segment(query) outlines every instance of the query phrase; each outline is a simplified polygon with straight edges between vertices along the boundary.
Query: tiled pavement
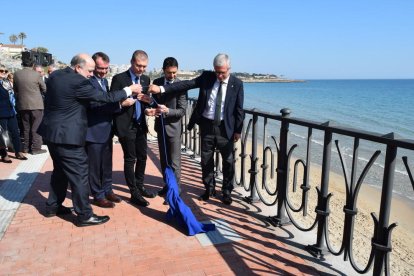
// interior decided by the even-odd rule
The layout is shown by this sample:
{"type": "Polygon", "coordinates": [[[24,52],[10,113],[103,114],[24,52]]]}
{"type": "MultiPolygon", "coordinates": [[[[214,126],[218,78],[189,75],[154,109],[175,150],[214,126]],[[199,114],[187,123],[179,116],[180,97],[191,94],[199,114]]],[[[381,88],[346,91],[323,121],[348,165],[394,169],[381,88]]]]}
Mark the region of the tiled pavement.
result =
{"type": "MultiPolygon", "coordinates": [[[[0,223],[4,226],[10,222],[0,242],[0,275],[251,275],[316,275],[325,274],[313,266],[312,259],[297,248],[293,242],[285,242],[277,236],[275,229],[265,222],[257,212],[260,208],[248,204],[241,200],[242,196],[239,188],[235,189],[233,206],[223,205],[219,199],[213,199],[206,203],[197,201],[197,196],[203,192],[199,165],[183,153],[182,175],[183,199],[201,221],[214,221],[220,230],[209,237],[204,234],[189,237],[173,224],[166,223],[165,216],[169,206],[163,205],[163,199],[159,197],[150,200],[149,208],[137,208],[128,203],[128,191],[123,178],[122,150],[119,144],[115,144],[113,176],[115,192],[124,199],[112,209],[104,209],[94,206],[94,212],[100,215],[108,215],[112,218],[108,223],[97,226],[78,228],[73,224],[75,216],[46,218],[44,205],[48,192],[48,185],[53,164],[47,154],[30,156],[28,161],[13,160],[12,164],[0,163],[0,213],[13,212],[9,218],[1,217],[0,223]],[[14,190],[23,193],[28,192],[21,203],[23,196],[16,196],[14,190]],[[227,242],[215,243],[213,236],[222,241],[224,236],[227,242]],[[30,181],[34,181],[30,188],[30,181]]],[[[156,191],[161,187],[162,179],[159,168],[157,144],[150,143],[145,182],[150,190],[156,191]]],[[[70,191],[64,205],[71,206],[70,191]]]]}

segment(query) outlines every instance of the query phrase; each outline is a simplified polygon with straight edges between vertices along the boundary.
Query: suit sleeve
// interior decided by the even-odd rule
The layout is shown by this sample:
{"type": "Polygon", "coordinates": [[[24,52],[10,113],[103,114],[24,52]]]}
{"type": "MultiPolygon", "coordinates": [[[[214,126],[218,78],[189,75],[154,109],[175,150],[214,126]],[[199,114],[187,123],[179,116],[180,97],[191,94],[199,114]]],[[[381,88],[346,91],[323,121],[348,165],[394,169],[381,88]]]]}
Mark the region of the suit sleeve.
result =
{"type": "Polygon", "coordinates": [[[85,80],[79,83],[76,88],[76,96],[78,99],[85,100],[92,100],[100,102],[118,102],[126,98],[127,97],[127,93],[123,90],[114,91],[111,93],[101,93],[91,84],[89,80],[85,79],[85,80]]]}
{"type": "Polygon", "coordinates": [[[187,95],[187,91],[183,91],[179,93],[176,98],[176,108],[174,109],[169,109],[169,113],[168,113],[167,117],[176,118],[178,119],[183,117],[185,114],[187,106],[187,100],[188,96],[187,95]]]}
{"type": "Polygon", "coordinates": [[[164,86],[165,92],[166,93],[172,93],[177,92],[190,90],[195,88],[199,88],[201,86],[202,76],[201,74],[199,77],[189,80],[185,80],[177,82],[175,82],[166,86],[164,86]]]}
{"type": "Polygon", "coordinates": [[[236,104],[234,112],[235,122],[235,133],[237,133],[241,134],[243,126],[244,114],[243,108],[244,100],[244,93],[243,82],[241,82],[239,88],[239,90],[237,94],[236,104]]]}

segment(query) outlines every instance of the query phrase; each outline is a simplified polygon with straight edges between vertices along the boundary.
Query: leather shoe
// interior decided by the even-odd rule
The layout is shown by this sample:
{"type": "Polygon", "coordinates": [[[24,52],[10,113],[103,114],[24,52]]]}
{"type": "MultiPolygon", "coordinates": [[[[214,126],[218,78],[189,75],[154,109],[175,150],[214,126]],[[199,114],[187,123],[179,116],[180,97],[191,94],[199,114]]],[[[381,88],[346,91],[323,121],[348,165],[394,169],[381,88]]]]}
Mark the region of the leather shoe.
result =
{"type": "Polygon", "coordinates": [[[76,224],[78,227],[89,226],[97,225],[102,224],[110,220],[109,216],[100,216],[93,214],[92,215],[89,219],[83,220],[77,220],[77,224],[76,224]]]}
{"type": "Polygon", "coordinates": [[[223,195],[222,202],[227,205],[231,205],[233,200],[232,199],[230,195],[225,195],[227,194],[223,195]]]}
{"type": "Polygon", "coordinates": [[[6,156],[1,157],[1,161],[5,163],[12,163],[12,161],[9,156],[6,155],[6,156]]]}
{"type": "Polygon", "coordinates": [[[115,193],[111,193],[111,194],[106,195],[106,199],[112,202],[119,203],[122,201],[120,197],[118,197],[115,193]]]}
{"type": "Polygon", "coordinates": [[[94,199],[93,202],[93,204],[99,207],[104,208],[112,208],[116,205],[114,203],[106,199],[94,199]]]}
{"type": "Polygon", "coordinates": [[[29,159],[25,156],[24,155],[22,152],[17,152],[19,153],[16,153],[15,158],[16,156],[16,159],[22,160],[26,160],[29,159]]]}
{"type": "Polygon", "coordinates": [[[162,189],[157,192],[158,196],[162,197],[166,195],[167,193],[167,189],[168,188],[164,187],[162,189]]]}
{"type": "Polygon", "coordinates": [[[45,217],[50,217],[66,215],[71,214],[73,210],[73,208],[69,208],[62,205],[57,208],[58,209],[54,208],[53,209],[49,207],[48,206],[45,213],[45,217]]]}
{"type": "Polygon", "coordinates": [[[147,192],[149,191],[145,189],[144,190],[140,190],[140,194],[144,197],[148,198],[152,198],[156,197],[156,193],[147,192]]]}
{"type": "Polygon", "coordinates": [[[214,197],[216,196],[216,192],[217,191],[213,190],[209,192],[208,191],[204,192],[199,198],[200,201],[208,201],[210,197],[214,197]]]}
{"type": "Polygon", "coordinates": [[[138,197],[132,197],[130,200],[130,202],[131,204],[143,207],[145,207],[149,206],[150,203],[141,196],[136,196],[138,197]]]}
{"type": "Polygon", "coordinates": [[[33,150],[32,149],[31,154],[34,155],[40,154],[47,153],[47,150],[41,149],[37,150],[33,150]]]}

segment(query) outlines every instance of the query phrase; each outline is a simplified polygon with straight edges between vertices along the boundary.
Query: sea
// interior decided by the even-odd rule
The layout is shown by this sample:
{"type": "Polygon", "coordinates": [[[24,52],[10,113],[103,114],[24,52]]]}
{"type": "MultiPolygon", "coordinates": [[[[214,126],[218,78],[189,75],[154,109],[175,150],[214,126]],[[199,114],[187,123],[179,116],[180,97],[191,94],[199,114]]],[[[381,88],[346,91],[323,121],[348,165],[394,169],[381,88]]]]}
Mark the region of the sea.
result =
{"type": "MultiPolygon", "coordinates": [[[[375,80],[307,80],[303,82],[279,83],[244,83],[245,98],[244,105],[245,110],[255,108],[261,111],[279,114],[282,108],[289,108],[291,112],[290,116],[323,123],[328,121],[332,124],[340,126],[350,127],[383,135],[394,132],[397,138],[414,140],[414,79],[382,80],[375,80]]],[[[357,172],[358,177],[376,150],[382,151],[364,179],[364,183],[381,189],[385,155],[385,146],[375,143],[361,140],[359,148],[357,172]]],[[[414,151],[410,150],[399,149],[396,165],[394,185],[394,193],[414,202],[414,188],[409,179],[408,173],[402,161],[402,156],[407,156],[412,173],[414,174],[414,151]]],[[[332,159],[331,170],[342,175],[346,174],[350,182],[353,153],[353,146],[354,140],[340,135],[334,135],[333,139],[338,141],[338,147],[344,161],[342,166],[336,144],[332,145],[332,159]]],[[[306,149],[307,129],[303,127],[289,126],[289,147],[297,145],[293,152],[293,156],[304,159],[306,155],[306,149]]],[[[263,123],[259,120],[259,140],[267,145],[272,143],[271,135],[278,141],[280,125],[276,122],[268,123],[265,134],[263,130],[263,123]]],[[[312,155],[311,162],[322,164],[323,135],[322,131],[314,131],[312,135],[312,155]]],[[[198,91],[193,89],[189,93],[189,97],[197,97],[198,91]]],[[[245,126],[250,118],[247,116],[245,120],[245,126]]]]}

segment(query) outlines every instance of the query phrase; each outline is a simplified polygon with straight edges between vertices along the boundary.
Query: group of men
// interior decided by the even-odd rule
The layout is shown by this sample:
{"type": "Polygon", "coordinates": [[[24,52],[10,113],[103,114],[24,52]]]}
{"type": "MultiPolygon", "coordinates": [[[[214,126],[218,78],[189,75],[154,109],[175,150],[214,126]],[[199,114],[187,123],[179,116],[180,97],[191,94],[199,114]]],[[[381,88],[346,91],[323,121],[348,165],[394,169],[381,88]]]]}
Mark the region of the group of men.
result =
{"type": "Polygon", "coordinates": [[[220,152],[223,160],[223,170],[222,201],[226,204],[232,204],[231,192],[233,188],[234,166],[233,145],[240,137],[243,124],[243,82],[230,74],[230,58],[225,54],[218,54],[213,61],[214,71],[206,71],[194,80],[182,81],[177,80],[178,63],[175,58],[169,57],[164,60],[163,67],[164,76],[150,83],[150,79],[144,73],[148,65],[148,54],[142,50],[137,50],[132,54],[130,69],[114,76],[110,88],[105,77],[109,68],[109,57],[100,51],[91,57],[86,54],[77,54],[71,61],[70,67],[53,72],[48,79],[44,118],[38,130],[48,147],[54,166],[50,184],[51,188],[46,205],[46,216],[70,214],[73,210],[62,205],[69,185],[71,186],[74,210],[77,215],[77,226],[97,225],[108,221],[110,217],[94,215],[88,196],[91,191],[94,205],[105,208],[111,208],[122,199],[112,190],[112,139],[113,133],[118,136],[124,155],[124,175],[131,195],[130,204],[146,207],[150,203],[144,198],[152,198],[157,195],[164,196],[167,192],[167,184],[155,194],[144,187],[144,179],[147,155],[147,126],[145,116],[156,116],[155,127],[158,138],[162,171],[168,166],[172,167],[178,183],[180,183],[181,151],[181,119],[184,115],[187,105],[187,89],[200,88],[199,97],[189,123],[189,130],[196,124],[200,126],[201,142],[201,157],[202,175],[205,191],[198,199],[205,201],[215,195],[214,160],[214,153],[217,148],[220,152]]]}

